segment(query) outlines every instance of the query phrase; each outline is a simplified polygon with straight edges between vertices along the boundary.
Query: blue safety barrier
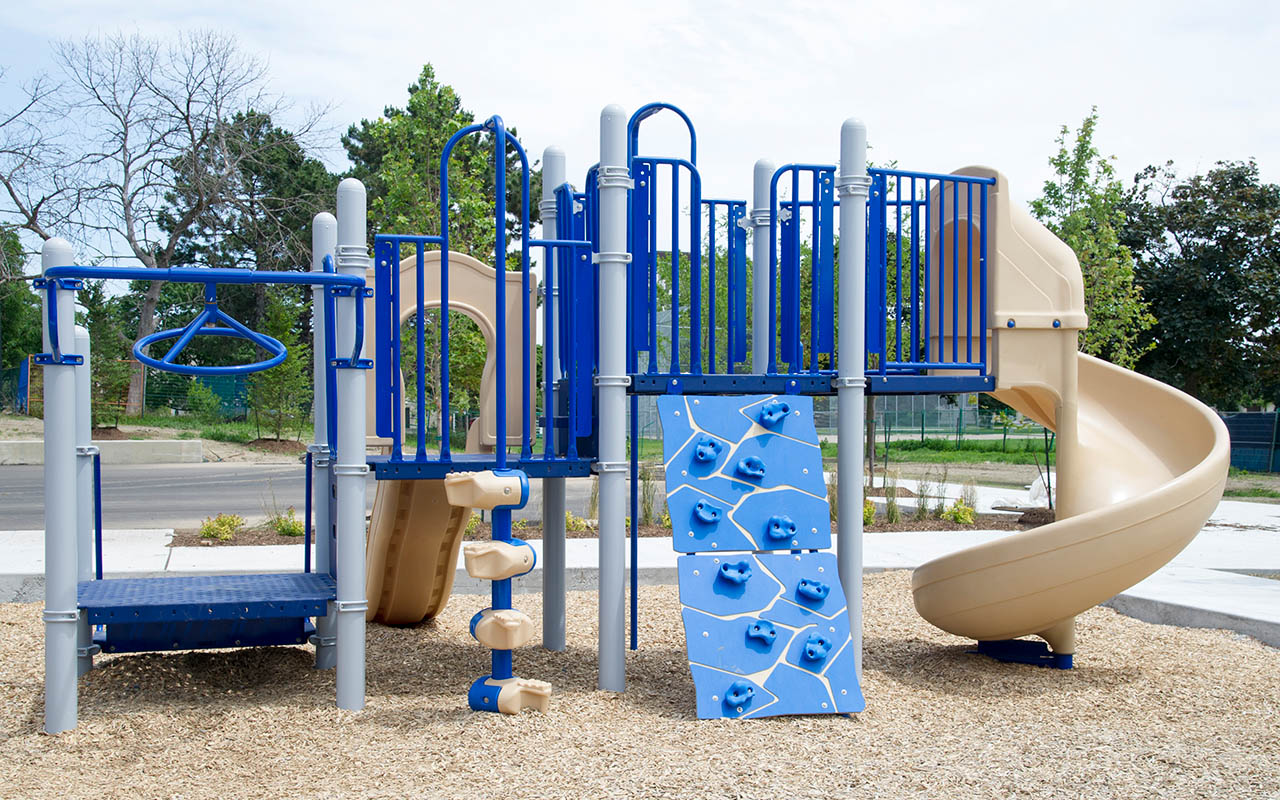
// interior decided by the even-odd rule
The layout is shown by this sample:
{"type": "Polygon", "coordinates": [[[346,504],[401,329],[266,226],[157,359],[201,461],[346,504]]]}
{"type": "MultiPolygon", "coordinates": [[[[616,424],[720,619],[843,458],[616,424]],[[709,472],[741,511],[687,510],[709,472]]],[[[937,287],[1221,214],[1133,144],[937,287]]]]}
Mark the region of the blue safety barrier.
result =
{"type": "Polygon", "coordinates": [[[871,168],[867,260],[867,348],[870,364],[867,370],[870,391],[931,392],[984,391],[995,387],[987,366],[987,233],[988,193],[995,179],[871,168]],[[934,370],[945,370],[947,375],[927,375],[934,370]]]}

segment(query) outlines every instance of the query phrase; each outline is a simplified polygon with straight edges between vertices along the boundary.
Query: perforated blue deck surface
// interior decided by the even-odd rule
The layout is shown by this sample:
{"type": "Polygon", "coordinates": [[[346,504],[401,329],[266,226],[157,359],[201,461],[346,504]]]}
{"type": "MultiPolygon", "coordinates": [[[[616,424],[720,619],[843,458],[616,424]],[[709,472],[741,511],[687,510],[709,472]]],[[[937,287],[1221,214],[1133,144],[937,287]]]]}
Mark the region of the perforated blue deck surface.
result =
{"type": "Polygon", "coordinates": [[[270,574],[115,579],[81,582],[78,587],[78,602],[92,624],[267,619],[273,618],[325,616],[328,601],[335,599],[335,583],[328,575],[312,573],[270,574]]]}
{"type": "Polygon", "coordinates": [[[833,553],[815,552],[831,546],[830,516],[810,398],[791,396],[663,397],[657,401],[663,427],[668,506],[672,521],[674,549],[686,553],[677,562],[687,649],[700,718],[740,717],[857,712],[866,707],[855,673],[846,602],[833,553]]]}

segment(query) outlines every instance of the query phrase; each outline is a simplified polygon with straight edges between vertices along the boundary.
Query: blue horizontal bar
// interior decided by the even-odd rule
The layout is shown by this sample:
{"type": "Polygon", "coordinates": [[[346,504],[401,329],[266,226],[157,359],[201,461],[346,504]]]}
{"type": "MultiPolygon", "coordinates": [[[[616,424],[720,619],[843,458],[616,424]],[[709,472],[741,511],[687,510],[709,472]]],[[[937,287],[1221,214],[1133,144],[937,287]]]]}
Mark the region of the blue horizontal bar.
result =
{"type": "Polygon", "coordinates": [[[380,241],[403,243],[443,244],[443,237],[439,235],[388,234],[377,234],[375,237],[375,244],[380,241]]]}
{"type": "Polygon", "coordinates": [[[366,285],[363,277],[336,273],[263,271],[241,269],[176,267],[162,268],[79,266],[61,266],[51,268],[45,272],[46,277],[70,277],[90,279],[152,280],[186,283],[215,284],[277,284],[323,286],[345,286],[362,288],[366,285]]]}
{"type": "Polygon", "coordinates": [[[871,394],[945,394],[992,391],[995,387],[995,376],[909,375],[889,375],[867,374],[867,392],[871,394]]]}
{"type": "MultiPolygon", "coordinates": [[[[497,468],[496,457],[491,454],[465,454],[453,453],[447,462],[430,459],[425,460],[416,458],[396,461],[391,461],[389,456],[370,456],[367,461],[377,480],[435,480],[456,472],[488,471],[497,468]]],[[[530,478],[537,479],[551,477],[585,477],[591,474],[592,459],[545,458],[537,456],[518,460],[508,457],[507,468],[521,470],[530,478]]]]}
{"type": "Polygon", "coordinates": [[[629,391],[634,394],[784,394],[827,395],[836,394],[832,382],[834,375],[818,373],[760,375],[742,374],[646,374],[632,374],[632,385],[629,391]]]}
{"type": "Polygon", "coordinates": [[[874,174],[881,174],[889,176],[946,181],[953,181],[965,183],[995,185],[995,178],[968,176],[890,169],[872,168],[867,171],[874,174]]]}

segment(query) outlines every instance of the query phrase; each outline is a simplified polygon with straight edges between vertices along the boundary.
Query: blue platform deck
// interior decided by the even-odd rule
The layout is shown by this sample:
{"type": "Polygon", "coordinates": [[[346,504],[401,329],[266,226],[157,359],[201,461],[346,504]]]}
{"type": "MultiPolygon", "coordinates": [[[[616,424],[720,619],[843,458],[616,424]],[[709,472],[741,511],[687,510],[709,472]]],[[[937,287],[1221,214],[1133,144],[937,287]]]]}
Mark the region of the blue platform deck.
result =
{"type": "MultiPolygon", "coordinates": [[[[401,461],[392,461],[390,456],[370,456],[367,462],[378,480],[408,480],[441,479],[450,473],[489,470],[498,468],[494,454],[476,454],[458,453],[451,456],[449,461],[441,461],[433,454],[428,461],[418,461],[408,457],[401,461]]],[[[510,456],[507,461],[506,468],[523,470],[529,478],[566,477],[590,476],[592,459],[547,459],[537,456],[526,459],[510,456]]]]}
{"type": "Polygon", "coordinates": [[[86,611],[89,624],[106,625],[117,623],[180,622],[282,618],[324,616],[327,612],[327,602],[336,598],[335,582],[328,575],[312,573],[239,575],[115,579],[81,582],[78,588],[78,604],[86,611]]]}

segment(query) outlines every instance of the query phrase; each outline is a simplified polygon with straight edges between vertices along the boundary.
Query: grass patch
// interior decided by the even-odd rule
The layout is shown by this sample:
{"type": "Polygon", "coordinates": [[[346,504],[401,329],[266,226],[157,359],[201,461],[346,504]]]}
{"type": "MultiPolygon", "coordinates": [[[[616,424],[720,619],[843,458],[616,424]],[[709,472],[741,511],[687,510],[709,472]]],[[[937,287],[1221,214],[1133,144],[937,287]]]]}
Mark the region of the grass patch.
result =
{"type": "MultiPolygon", "coordinates": [[[[891,441],[886,460],[893,462],[932,463],[997,463],[1033,465],[1038,461],[1042,466],[1045,461],[1043,440],[1030,438],[1010,439],[1003,443],[998,439],[963,439],[958,443],[953,439],[929,438],[924,440],[903,440],[891,441]]],[[[823,442],[821,447],[824,458],[835,458],[838,448],[835,443],[823,442]]],[[[886,450],[882,441],[876,445],[876,461],[883,463],[886,459],[886,450]]],[[[1051,446],[1051,455],[1055,452],[1051,446]]]]}
{"type": "Polygon", "coordinates": [[[201,438],[215,441],[242,444],[247,444],[257,439],[257,432],[255,426],[246,422],[239,422],[235,423],[226,423],[205,427],[200,429],[201,438]]]}
{"type": "Polygon", "coordinates": [[[1244,488],[1228,488],[1223,492],[1224,497],[1259,497],[1276,499],[1280,499],[1280,491],[1261,487],[1246,487],[1244,488]]]}

